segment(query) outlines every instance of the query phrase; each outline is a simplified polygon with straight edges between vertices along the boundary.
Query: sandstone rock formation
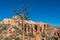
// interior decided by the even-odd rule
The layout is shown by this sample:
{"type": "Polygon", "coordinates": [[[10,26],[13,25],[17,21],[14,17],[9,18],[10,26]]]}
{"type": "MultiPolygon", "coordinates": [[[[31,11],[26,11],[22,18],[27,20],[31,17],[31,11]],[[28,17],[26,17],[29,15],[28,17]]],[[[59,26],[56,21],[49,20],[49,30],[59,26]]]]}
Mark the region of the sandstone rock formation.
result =
{"type": "MultiPolygon", "coordinates": [[[[44,23],[43,22],[34,22],[30,20],[27,20],[24,18],[24,20],[22,20],[21,16],[19,16],[17,15],[17,16],[13,16],[13,18],[12,19],[4,19],[2,22],[0,22],[0,26],[2,26],[2,25],[7,25],[11,27],[11,26],[14,26],[18,28],[21,30],[21,33],[23,31],[24,32],[24,35],[26,37],[25,35],[27,35],[27,39],[26,40],[41,40],[41,37],[40,37],[42,35],[43,38],[46,35],[50,33],[51,34],[54,35],[54,33],[55,31],[54,31],[55,29],[50,24],[44,23]],[[31,37],[33,37],[32,39],[31,37]],[[23,24],[23,27],[22,24],[23,24]],[[22,22],[22,21],[24,21],[22,22]],[[30,37],[28,38],[28,37],[30,37]],[[53,31],[53,32],[52,32],[53,31]]],[[[13,34],[7,34],[8,36],[13,34]]],[[[20,37],[21,37],[21,34],[20,34],[20,37]]],[[[23,16],[23,17],[25,17],[23,16]]],[[[15,32],[15,31],[14,31],[15,32]]],[[[13,33],[14,34],[14,33],[13,33]]]]}

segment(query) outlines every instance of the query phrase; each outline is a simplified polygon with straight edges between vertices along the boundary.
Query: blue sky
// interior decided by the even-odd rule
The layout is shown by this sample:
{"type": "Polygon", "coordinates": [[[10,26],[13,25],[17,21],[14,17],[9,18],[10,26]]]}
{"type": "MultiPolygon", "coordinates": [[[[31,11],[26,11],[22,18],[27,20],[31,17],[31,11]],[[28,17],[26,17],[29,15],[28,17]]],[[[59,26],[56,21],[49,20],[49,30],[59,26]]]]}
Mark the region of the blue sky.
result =
{"type": "Polygon", "coordinates": [[[31,14],[30,13],[30,18],[31,20],[41,22],[39,21],[43,22],[48,23],[54,26],[54,25],[58,25],[56,26],[60,25],[60,0],[0,0],[0,21],[1,21],[5,18],[11,18],[14,14],[12,10],[12,9],[17,8],[22,8],[20,6],[24,4],[24,5],[29,7],[29,11],[31,14]]]}

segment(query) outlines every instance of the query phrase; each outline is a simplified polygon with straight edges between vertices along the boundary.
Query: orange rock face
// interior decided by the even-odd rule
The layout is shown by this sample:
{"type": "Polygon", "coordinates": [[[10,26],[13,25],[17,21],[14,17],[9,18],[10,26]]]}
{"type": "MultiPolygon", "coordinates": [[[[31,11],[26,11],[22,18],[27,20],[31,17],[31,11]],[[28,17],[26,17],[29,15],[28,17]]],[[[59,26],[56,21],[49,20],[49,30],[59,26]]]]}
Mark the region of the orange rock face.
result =
{"type": "Polygon", "coordinates": [[[41,40],[41,39],[37,34],[36,37],[35,36],[34,40],[41,40]]]}

